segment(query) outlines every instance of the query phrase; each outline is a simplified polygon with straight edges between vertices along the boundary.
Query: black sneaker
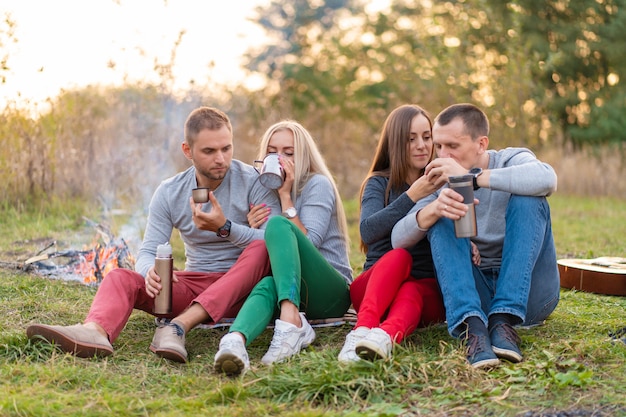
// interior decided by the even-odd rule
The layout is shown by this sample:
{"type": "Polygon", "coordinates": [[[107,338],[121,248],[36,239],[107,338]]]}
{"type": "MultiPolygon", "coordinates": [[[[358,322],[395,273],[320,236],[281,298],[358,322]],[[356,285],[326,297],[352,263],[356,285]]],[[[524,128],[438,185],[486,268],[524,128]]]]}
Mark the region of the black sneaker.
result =
{"type": "Polygon", "coordinates": [[[620,341],[626,344],[626,327],[624,327],[620,329],[613,332],[609,332],[609,336],[611,341],[614,342],[618,342],[620,341]]]}
{"type": "Polygon", "coordinates": [[[500,362],[493,350],[489,339],[486,335],[470,333],[468,333],[465,341],[467,349],[467,359],[471,366],[475,368],[484,368],[497,366],[500,362]]]}
{"type": "Polygon", "coordinates": [[[518,345],[522,341],[513,327],[509,324],[500,322],[492,326],[489,331],[489,335],[491,340],[491,346],[494,353],[500,358],[502,358],[514,363],[522,362],[523,357],[518,345]]]}

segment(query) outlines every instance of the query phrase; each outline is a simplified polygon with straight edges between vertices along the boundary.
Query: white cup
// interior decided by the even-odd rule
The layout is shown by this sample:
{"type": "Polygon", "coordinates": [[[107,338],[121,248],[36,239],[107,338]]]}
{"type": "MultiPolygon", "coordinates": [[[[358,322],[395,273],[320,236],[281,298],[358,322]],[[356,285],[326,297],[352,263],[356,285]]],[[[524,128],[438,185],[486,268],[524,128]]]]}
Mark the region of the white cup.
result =
{"type": "MultiPolygon", "coordinates": [[[[263,159],[259,180],[266,188],[273,189],[277,189],[281,187],[285,178],[285,174],[279,161],[279,155],[276,153],[270,153],[263,159]]],[[[261,161],[255,161],[255,163],[261,163],[261,161]]]]}

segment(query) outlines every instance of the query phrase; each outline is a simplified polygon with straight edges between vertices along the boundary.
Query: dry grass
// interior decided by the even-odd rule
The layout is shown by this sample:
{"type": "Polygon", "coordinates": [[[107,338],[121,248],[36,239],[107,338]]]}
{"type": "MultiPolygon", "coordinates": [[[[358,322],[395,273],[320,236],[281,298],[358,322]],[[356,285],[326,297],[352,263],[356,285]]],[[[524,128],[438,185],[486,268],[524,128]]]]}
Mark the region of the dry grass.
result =
{"type": "Polygon", "coordinates": [[[543,150],[538,156],[543,160],[551,164],[558,174],[559,192],[563,194],[572,194],[589,197],[596,196],[610,196],[622,198],[626,195],[626,165],[624,164],[625,150],[617,146],[607,146],[595,148],[578,150],[563,148],[555,148],[543,150]]]}

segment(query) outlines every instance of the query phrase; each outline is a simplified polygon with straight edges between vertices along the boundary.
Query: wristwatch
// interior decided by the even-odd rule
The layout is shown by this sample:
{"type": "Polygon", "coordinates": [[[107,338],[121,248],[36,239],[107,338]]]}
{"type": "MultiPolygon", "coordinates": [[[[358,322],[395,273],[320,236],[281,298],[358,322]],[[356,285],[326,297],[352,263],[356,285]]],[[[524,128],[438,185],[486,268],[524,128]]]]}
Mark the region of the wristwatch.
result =
{"type": "Polygon", "coordinates": [[[231,221],[227,219],[225,224],[216,231],[217,236],[222,238],[226,238],[230,235],[231,225],[231,221]]]}
{"type": "Polygon", "coordinates": [[[288,208],[281,214],[285,217],[289,219],[292,219],[296,217],[297,215],[297,211],[295,207],[292,207],[288,208]]]}
{"type": "Polygon", "coordinates": [[[473,188],[474,190],[478,190],[480,187],[477,182],[477,177],[481,175],[483,171],[482,168],[481,168],[476,167],[469,170],[469,174],[472,174],[473,176],[473,188]]]}

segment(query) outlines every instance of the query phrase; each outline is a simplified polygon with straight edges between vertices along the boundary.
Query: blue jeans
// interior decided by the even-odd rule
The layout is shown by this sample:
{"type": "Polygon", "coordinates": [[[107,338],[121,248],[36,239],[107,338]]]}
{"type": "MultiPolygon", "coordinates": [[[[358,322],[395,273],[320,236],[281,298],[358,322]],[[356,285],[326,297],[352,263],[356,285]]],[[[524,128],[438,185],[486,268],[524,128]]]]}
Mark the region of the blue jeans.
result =
{"type": "Polygon", "coordinates": [[[458,338],[465,327],[461,325],[468,317],[477,316],[487,325],[489,315],[496,313],[508,313],[518,318],[518,324],[529,325],[541,323],[552,313],[559,301],[560,283],[551,224],[550,209],[546,198],[512,195],[507,206],[505,236],[502,251],[501,266],[492,268],[481,268],[474,265],[471,260],[470,238],[455,238],[454,224],[450,219],[442,218],[431,227],[428,233],[434,262],[445,305],[449,334],[458,338]]]}

